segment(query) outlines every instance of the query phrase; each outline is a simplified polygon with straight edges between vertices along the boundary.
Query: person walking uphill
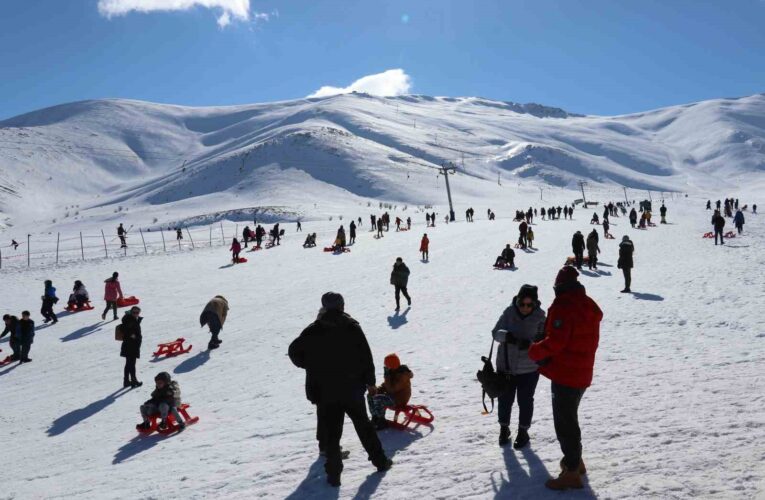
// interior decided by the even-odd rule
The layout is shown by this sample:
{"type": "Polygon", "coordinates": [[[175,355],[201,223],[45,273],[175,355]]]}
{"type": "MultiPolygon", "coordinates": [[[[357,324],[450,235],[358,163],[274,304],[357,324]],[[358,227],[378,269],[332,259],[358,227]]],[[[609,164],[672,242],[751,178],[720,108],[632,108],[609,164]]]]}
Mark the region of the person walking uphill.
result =
{"type": "Polygon", "coordinates": [[[422,255],[422,259],[424,262],[429,261],[429,239],[427,235],[427,233],[425,233],[422,238],[421,241],[420,247],[420,251],[422,255]]]}
{"type": "Polygon", "coordinates": [[[625,287],[620,293],[631,293],[630,287],[631,283],[631,270],[633,267],[633,261],[634,245],[627,235],[624,235],[619,246],[619,256],[617,264],[617,267],[622,270],[625,282],[625,287]]]}
{"type": "Polygon", "coordinates": [[[585,242],[584,237],[580,231],[576,231],[572,239],[572,249],[574,254],[575,260],[575,265],[577,269],[581,269],[583,262],[583,256],[585,248],[585,242]]]}
{"type": "Polygon", "coordinates": [[[503,446],[510,442],[510,418],[512,406],[517,395],[519,411],[519,423],[514,448],[519,449],[525,447],[529,441],[528,429],[531,425],[534,407],[534,394],[539,378],[538,365],[528,357],[528,348],[532,342],[541,340],[544,336],[545,313],[541,310],[536,286],[524,284],[510,305],[503,312],[492,331],[493,339],[500,343],[496,357],[497,372],[505,377],[508,383],[506,390],[499,395],[498,421],[500,426],[499,445],[503,446]]]}
{"type": "Polygon", "coordinates": [[[57,317],[53,310],[53,305],[59,301],[58,297],[56,295],[56,289],[50,280],[47,280],[43,283],[45,284],[44,295],[41,297],[42,301],[41,314],[44,318],[44,323],[52,322],[52,324],[56,324],[58,321],[57,317]]]}
{"type": "Polygon", "coordinates": [[[18,343],[20,347],[20,353],[19,362],[25,363],[33,361],[29,358],[29,354],[35,335],[35,323],[30,317],[30,311],[23,311],[21,320],[19,320],[19,334],[18,343]]]}
{"type": "Polygon", "coordinates": [[[586,474],[586,469],[582,456],[581,432],[578,419],[578,408],[586,388],[591,385],[596,351],[598,347],[600,323],[603,317],[601,309],[586,293],[585,289],[577,280],[578,272],[570,266],[564,266],[555,279],[555,298],[548,311],[545,326],[545,338],[529,347],[529,357],[540,364],[540,373],[551,380],[552,404],[555,433],[564,456],[561,462],[561,472],[559,476],[546,482],[548,488],[558,490],[583,487],[581,475],[586,474]]]}
{"type": "Polygon", "coordinates": [[[11,361],[17,361],[21,359],[21,347],[19,341],[21,335],[20,324],[18,317],[7,314],[3,315],[4,329],[0,335],[0,339],[9,334],[9,344],[12,351],[10,358],[11,361]]]}
{"type": "Polygon", "coordinates": [[[734,224],[737,229],[738,234],[742,234],[745,221],[743,213],[740,209],[737,209],[736,213],[733,219],[734,224]]]}
{"type": "Polygon", "coordinates": [[[391,273],[390,282],[395,288],[396,311],[400,310],[400,295],[402,292],[410,307],[412,302],[407,290],[408,279],[410,274],[410,271],[401,257],[398,257],[395,262],[391,273]]]}
{"type": "Polygon", "coordinates": [[[200,316],[200,321],[201,327],[208,326],[211,334],[211,338],[208,344],[208,349],[214,349],[218,348],[222,341],[218,337],[225,323],[229,307],[227,300],[223,296],[217,295],[207,303],[203,311],[200,316]]]}
{"type": "Polygon", "coordinates": [[[141,309],[134,305],[123,317],[120,327],[122,332],[122,342],[120,352],[120,356],[125,358],[124,374],[123,379],[123,387],[129,387],[133,388],[140,387],[143,383],[137,380],[136,371],[136,362],[140,357],[140,350],[142,342],[142,338],[141,323],[143,319],[140,315],[141,309]]]}
{"type": "Polygon", "coordinates": [[[117,309],[117,301],[123,298],[123,294],[119,280],[118,281],[119,273],[114,271],[111,278],[105,279],[105,286],[104,299],[106,303],[106,306],[102,314],[102,320],[105,320],[107,312],[111,309],[113,310],[114,320],[118,320],[117,309]]]}
{"type": "Polygon", "coordinates": [[[373,465],[381,472],[391,469],[392,461],[387,458],[374,428],[367,415],[364,397],[365,388],[372,396],[376,392],[374,363],[367,340],[358,322],[344,312],[344,299],[340,294],[329,292],[323,295],[321,300],[322,306],[317,319],[307,327],[289,347],[288,355],[295,366],[306,370],[306,397],[317,406],[318,427],[317,436],[327,452],[325,468],[328,483],[335,487],[340,486],[343,467],[340,444],[345,414],[351,419],[357,434],[373,465]]]}
{"type": "Polygon", "coordinates": [[[229,250],[232,252],[232,262],[235,264],[239,263],[239,259],[240,259],[239,255],[241,251],[241,245],[237,239],[238,238],[234,237],[232,243],[232,244],[229,250]]]}

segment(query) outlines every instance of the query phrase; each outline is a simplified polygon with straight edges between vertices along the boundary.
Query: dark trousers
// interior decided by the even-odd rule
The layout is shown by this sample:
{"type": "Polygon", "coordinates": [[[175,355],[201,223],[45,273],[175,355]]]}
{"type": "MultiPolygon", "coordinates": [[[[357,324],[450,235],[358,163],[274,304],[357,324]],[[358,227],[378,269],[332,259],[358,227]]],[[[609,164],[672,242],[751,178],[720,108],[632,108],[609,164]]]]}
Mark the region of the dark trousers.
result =
{"type": "Polygon", "coordinates": [[[723,232],[722,229],[718,230],[716,228],[714,233],[715,239],[715,245],[719,244],[718,243],[718,235],[719,237],[720,244],[724,244],[723,236],[723,232]]]}
{"type": "Polygon", "coordinates": [[[42,300],[41,314],[46,321],[52,321],[56,322],[57,320],[56,314],[53,311],[53,300],[46,298],[42,300]]]}
{"type": "Polygon", "coordinates": [[[516,398],[516,393],[519,410],[519,428],[526,429],[530,427],[532,421],[534,406],[534,397],[535,391],[539,378],[539,371],[526,374],[518,375],[505,375],[509,383],[509,388],[498,396],[498,421],[500,425],[509,426],[512,406],[516,398]]]}
{"type": "Polygon", "coordinates": [[[340,441],[343,432],[344,416],[348,415],[362,444],[368,455],[369,460],[376,465],[384,460],[385,455],[382,446],[375,430],[368,418],[363,396],[358,397],[348,401],[328,402],[320,402],[317,406],[317,421],[319,425],[317,436],[320,442],[324,441],[327,461],[324,468],[329,476],[339,476],[343,469],[340,445],[340,441]]]}
{"type": "Polygon", "coordinates": [[[21,346],[19,342],[11,335],[9,339],[9,345],[11,349],[12,353],[11,358],[13,360],[17,360],[21,359],[21,346]]]}
{"type": "Polygon", "coordinates": [[[217,344],[219,339],[218,336],[222,328],[218,316],[214,313],[208,310],[204,315],[204,320],[209,329],[211,334],[211,338],[208,346],[212,346],[213,344],[217,344]]]}
{"type": "Polygon", "coordinates": [[[575,266],[579,269],[581,269],[583,262],[583,250],[579,251],[575,251],[574,255],[575,257],[575,266]]]}
{"type": "Polygon", "coordinates": [[[631,283],[631,268],[622,268],[622,270],[624,277],[625,285],[625,289],[630,289],[631,283]]]}
{"type": "Polygon", "coordinates": [[[591,252],[593,253],[588,252],[588,263],[589,269],[591,269],[596,268],[597,264],[597,252],[591,252]]]}
{"type": "Polygon", "coordinates": [[[240,251],[232,251],[232,261],[235,263],[237,263],[240,257],[239,256],[240,251]]]}
{"type": "Polygon", "coordinates": [[[29,360],[28,356],[31,348],[31,343],[26,343],[26,342],[21,344],[20,348],[21,348],[20,358],[18,359],[23,360],[29,360]]]}
{"type": "Polygon", "coordinates": [[[404,293],[403,294],[405,298],[406,298],[408,303],[411,303],[411,299],[407,291],[407,287],[403,286],[395,285],[395,297],[397,308],[400,304],[400,294],[404,293]]]}
{"type": "Polygon", "coordinates": [[[121,248],[123,248],[127,247],[126,240],[127,239],[123,236],[119,236],[119,237],[121,244],[121,248]]]}
{"type": "Polygon", "coordinates": [[[551,382],[554,426],[557,438],[564,456],[564,464],[568,470],[577,470],[582,457],[581,434],[578,419],[578,407],[585,390],[570,387],[551,382]]]}
{"type": "Polygon", "coordinates": [[[736,225],[737,230],[738,234],[742,234],[743,230],[743,225],[736,225]]]}
{"type": "Polygon", "coordinates": [[[117,305],[116,301],[106,301],[106,306],[102,314],[104,316],[107,314],[110,309],[113,310],[114,318],[115,320],[118,319],[117,309],[117,305]]]}
{"type": "Polygon", "coordinates": [[[124,372],[124,376],[123,381],[133,383],[137,382],[136,371],[136,362],[137,358],[133,357],[126,357],[125,360],[124,372]]]}

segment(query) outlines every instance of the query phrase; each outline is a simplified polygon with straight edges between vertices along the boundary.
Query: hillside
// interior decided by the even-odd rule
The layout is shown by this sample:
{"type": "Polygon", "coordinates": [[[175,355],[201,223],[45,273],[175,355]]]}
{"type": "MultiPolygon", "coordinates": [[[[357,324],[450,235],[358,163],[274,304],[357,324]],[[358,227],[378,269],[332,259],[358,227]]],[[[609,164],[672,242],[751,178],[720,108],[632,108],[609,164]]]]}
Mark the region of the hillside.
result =
{"type": "Polygon", "coordinates": [[[445,203],[442,181],[437,180],[435,167],[452,160],[459,169],[452,184],[456,198],[466,203],[499,195],[498,179],[505,185],[573,187],[582,179],[596,186],[626,187],[643,190],[694,192],[715,188],[735,189],[761,183],[765,169],[765,95],[707,101],[637,114],[613,117],[581,116],[534,104],[522,105],[477,98],[410,96],[382,98],[360,93],[246,106],[194,108],[115,99],[78,102],[40,110],[0,122],[0,223],[23,227],[25,231],[44,230],[52,225],[95,224],[118,219],[144,226],[157,222],[168,224],[214,213],[256,207],[267,213],[273,206],[284,219],[319,217],[332,212],[333,204],[366,204],[370,199],[417,205],[445,203]]]}

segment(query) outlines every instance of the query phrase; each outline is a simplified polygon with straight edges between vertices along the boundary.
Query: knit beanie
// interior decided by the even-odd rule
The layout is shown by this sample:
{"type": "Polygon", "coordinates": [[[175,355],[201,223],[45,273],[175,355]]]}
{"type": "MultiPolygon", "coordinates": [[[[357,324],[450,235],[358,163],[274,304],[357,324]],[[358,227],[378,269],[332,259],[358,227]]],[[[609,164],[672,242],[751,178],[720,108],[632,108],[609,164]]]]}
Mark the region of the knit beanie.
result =
{"type": "Polygon", "coordinates": [[[337,310],[342,312],[344,309],[344,300],[341,294],[332,292],[328,292],[323,295],[321,300],[322,306],[326,311],[333,310],[337,310]]]}
{"type": "Polygon", "coordinates": [[[397,355],[395,353],[387,355],[384,359],[384,367],[390,369],[388,370],[393,370],[398,369],[401,365],[400,360],[397,355]]]}

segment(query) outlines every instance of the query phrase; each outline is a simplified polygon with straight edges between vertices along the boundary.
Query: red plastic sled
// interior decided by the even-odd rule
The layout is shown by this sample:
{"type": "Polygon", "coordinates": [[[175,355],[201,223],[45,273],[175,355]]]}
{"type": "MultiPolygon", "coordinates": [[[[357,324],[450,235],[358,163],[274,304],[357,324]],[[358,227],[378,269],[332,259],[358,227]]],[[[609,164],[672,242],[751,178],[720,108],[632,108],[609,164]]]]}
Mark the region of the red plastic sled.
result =
{"type": "Polygon", "coordinates": [[[333,247],[325,247],[324,250],[324,252],[340,253],[349,253],[352,251],[348,248],[343,248],[342,251],[335,250],[333,247]]]}
{"type": "Polygon", "coordinates": [[[713,232],[708,232],[703,234],[702,238],[708,238],[710,239],[714,237],[714,236],[713,232]]]}
{"type": "Polygon", "coordinates": [[[243,257],[239,257],[236,261],[236,263],[245,263],[249,261],[247,259],[243,257]]]}
{"type": "MultiPolygon", "coordinates": [[[[569,258],[568,256],[564,264],[565,265],[570,266],[574,266],[576,262],[576,260],[574,256],[570,256],[569,258]]],[[[582,262],[584,264],[588,264],[589,262],[589,256],[584,256],[582,262]]]]}
{"type": "Polygon", "coordinates": [[[424,405],[407,405],[403,407],[386,407],[386,410],[391,410],[395,413],[393,419],[388,421],[389,426],[401,430],[407,429],[412,423],[415,427],[418,425],[430,425],[434,420],[434,416],[430,410],[424,405]],[[400,413],[404,416],[403,420],[399,420],[400,413]]]}
{"type": "MultiPolygon", "coordinates": [[[[6,356],[4,359],[0,360],[0,366],[4,366],[11,363],[12,361],[11,356],[6,356]]],[[[0,351],[1,352],[2,352],[1,348],[0,351]]]]}
{"type": "Polygon", "coordinates": [[[735,238],[736,236],[736,234],[731,231],[725,233],[724,237],[727,238],[735,238]]]}
{"type": "Polygon", "coordinates": [[[496,270],[512,269],[515,268],[508,263],[505,263],[498,266],[494,266],[492,267],[496,270]]]}
{"type": "Polygon", "coordinates": [[[117,300],[117,306],[118,308],[127,307],[133,306],[139,304],[140,300],[134,296],[128,296],[117,300]]]}
{"type": "Polygon", "coordinates": [[[258,246],[253,246],[249,251],[249,252],[253,252],[262,250],[262,247],[258,246]]]}
{"type": "Polygon", "coordinates": [[[183,343],[186,340],[183,338],[179,338],[171,342],[158,344],[158,350],[152,354],[155,356],[174,356],[187,353],[192,349],[192,344],[184,348],[183,343]]]}
{"type": "Polygon", "coordinates": [[[88,300],[83,306],[79,307],[78,308],[76,304],[68,305],[65,308],[66,311],[71,312],[79,312],[83,311],[92,310],[94,309],[94,307],[88,300]]]}
{"type": "MultiPolygon", "coordinates": [[[[138,430],[139,433],[147,435],[156,431],[161,434],[170,434],[177,431],[178,427],[174,417],[172,413],[170,413],[167,418],[168,427],[164,430],[159,430],[158,426],[160,414],[155,414],[150,416],[150,428],[145,430],[138,430]]],[[[178,409],[178,411],[184,419],[187,426],[195,424],[199,421],[199,417],[191,417],[188,413],[189,404],[183,403],[178,409]]]]}

